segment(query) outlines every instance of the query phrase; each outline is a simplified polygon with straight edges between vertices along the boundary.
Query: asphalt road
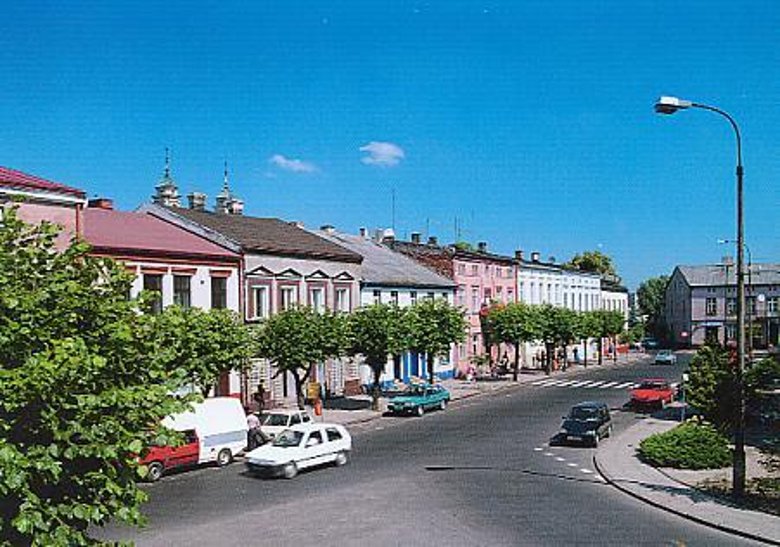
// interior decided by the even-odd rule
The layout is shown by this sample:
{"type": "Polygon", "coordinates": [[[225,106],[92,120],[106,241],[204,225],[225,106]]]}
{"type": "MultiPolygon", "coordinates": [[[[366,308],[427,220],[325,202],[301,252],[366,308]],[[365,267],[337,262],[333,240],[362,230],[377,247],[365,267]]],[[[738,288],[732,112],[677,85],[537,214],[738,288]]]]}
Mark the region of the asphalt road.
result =
{"type": "MultiPolygon", "coordinates": [[[[572,404],[585,400],[603,400],[612,407],[616,433],[642,417],[619,409],[627,399],[627,390],[613,387],[537,386],[527,384],[488,396],[454,402],[447,411],[427,414],[424,418],[383,418],[352,428],[354,448],[350,465],[340,468],[329,467],[303,473],[293,480],[259,480],[244,473],[241,462],[223,469],[207,468],[169,476],[147,487],[151,499],[144,509],[150,520],[147,529],[109,529],[108,538],[133,540],[139,545],[423,545],[675,545],[728,546],[752,544],[745,540],[699,525],[643,504],[607,486],[596,473],[592,462],[593,448],[549,447],[546,442],[558,429],[560,418],[572,404]]],[[[582,371],[566,380],[592,380],[622,383],[653,375],[678,380],[684,365],[660,368],[646,364],[582,371]]]]}

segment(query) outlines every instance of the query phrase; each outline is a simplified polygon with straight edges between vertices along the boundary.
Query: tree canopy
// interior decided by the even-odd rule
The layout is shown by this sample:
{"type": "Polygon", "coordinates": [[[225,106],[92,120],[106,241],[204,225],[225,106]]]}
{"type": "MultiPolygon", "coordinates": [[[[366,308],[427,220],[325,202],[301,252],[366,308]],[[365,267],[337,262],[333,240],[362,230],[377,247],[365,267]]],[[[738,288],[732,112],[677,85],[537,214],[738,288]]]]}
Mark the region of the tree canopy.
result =
{"type": "Polygon", "coordinates": [[[451,306],[445,299],[422,299],[408,309],[408,314],[410,338],[410,349],[420,354],[425,355],[428,369],[429,380],[432,384],[434,380],[434,358],[438,356],[447,356],[452,344],[462,342],[466,336],[466,321],[461,310],[451,306]]]}
{"type": "Polygon", "coordinates": [[[539,338],[540,334],[539,316],[534,307],[520,302],[508,304],[504,306],[492,308],[488,316],[488,321],[492,334],[496,341],[515,345],[515,364],[513,372],[513,378],[516,382],[519,369],[519,359],[520,353],[519,348],[522,343],[530,342],[539,338]]]}
{"type": "Polygon", "coordinates": [[[614,276],[617,277],[617,272],[612,258],[598,250],[594,250],[576,254],[570,261],[565,264],[565,266],[574,268],[582,271],[614,276]]]}
{"type": "Polygon", "coordinates": [[[91,542],[87,527],[104,525],[111,518],[134,524],[142,522],[140,506],[147,496],[135,485],[141,471],[135,457],[157,437],[162,417],[184,409],[188,400],[171,397],[187,375],[183,371],[169,368],[170,363],[161,356],[153,318],[138,312],[146,308],[144,301],[127,299],[132,278],[111,260],[89,257],[87,244],[74,243],[62,252],[56,252],[53,243],[59,229],[47,223],[32,227],[19,220],[14,209],[5,209],[0,233],[0,457],[0,544],[83,545],[91,542]]]}
{"type": "Polygon", "coordinates": [[[664,275],[647,279],[641,283],[637,291],[637,302],[640,313],[647,317],[646,326],[646,332],[658,338],[664,338],[664,318],[665,292],[669,277],[664,275]]]}
{"type": "Polygon", "coordinates": [[[303,408],[304,402],[303,386],[308,379],[315,365],[340,356],[347,352],[349,341],[349,328],[345,316],[328,311],[318,312],[308,307],[293,307],[272,316],[261,325],[258,337],[258,356],[267,359],[277,367],[276,375],[288,372],[293,376],[299,408],[303,408]]]}

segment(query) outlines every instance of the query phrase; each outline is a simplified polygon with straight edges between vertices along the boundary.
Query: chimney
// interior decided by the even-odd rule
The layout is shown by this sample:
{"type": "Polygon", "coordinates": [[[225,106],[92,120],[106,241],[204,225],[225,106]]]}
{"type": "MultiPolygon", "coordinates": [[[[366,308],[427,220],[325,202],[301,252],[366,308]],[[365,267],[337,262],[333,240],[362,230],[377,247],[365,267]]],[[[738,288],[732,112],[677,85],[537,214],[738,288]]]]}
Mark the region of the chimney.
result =
{"type": "Polygon", "coordinates": [[[300,221],[290,221],[288,224],[297,228],[304,229],[304,223],[300,221]]]}
{"type": "Polygon", "coordinates": [[[412,232],[411,235],[411,242],[415,244],[420,244],[421,242],[421,236],[420,232],[412,232]]]}
{"type": "Polygon", "coordinates": [[[516,260],[521,262],[524,261],[524,251],[520,249],[517,249],[515,252],[515,258],[516,260]]]}
{"type": "Polygon", "coordinates": [[[368,238],[368,231],[366,227],[360,227],[359,230],[359,234],[361,238],[366,239],[368,238]]]}
{"type": "Polygon", "coordinates": [[[192,192],[187,196],[189,209],[201,211],[205,211],[207,197],[206,194],[199,192],[192,192]]]}
{"type": "Polygon", "coordinates": [[[438,246],[438,240],[436,236],[429,236],[427,244],[430,246],[438,246]]]}
{"type": "Polygon", "coordinates": [[[107,210],[113,210],[114,208],[112,199],[106,198],[102,198],[98,197],[98,198],[89,199],[87,204],[88,208],[100,209],[107,210]]]}
{"type": "Polygon", "coordinates": [[[320,230],[328,234],[332,234],[336,231],[334,226],[329,224],[325,224],[325,225],[320,226],[320,230]]]}
{"type": "Polygon", "coordinates": [[[482,253],[486,253],[487,251],[487,242],[483,242],[478,242],[478,252],[482,253]]]}
{"type": "Polygon", "coordinates": [[[537,263],[539,262],[540,258],[540,253],[538,252],[532,252],[531,255],[531,261],[537,263]]]}
{"type": "Polygon", "coordinates": [[[548,262],[551,264],[555,264],[556,260],[555,256],[552,256],[552,255],[548,257],[548,262]]]}
{"type": "Polygon", "coordinates": [[[734,261],[733,257],[729,255],[726,255],[722,257],[722,264],[725,265],[732,266],[734,265],[734,261]]]}

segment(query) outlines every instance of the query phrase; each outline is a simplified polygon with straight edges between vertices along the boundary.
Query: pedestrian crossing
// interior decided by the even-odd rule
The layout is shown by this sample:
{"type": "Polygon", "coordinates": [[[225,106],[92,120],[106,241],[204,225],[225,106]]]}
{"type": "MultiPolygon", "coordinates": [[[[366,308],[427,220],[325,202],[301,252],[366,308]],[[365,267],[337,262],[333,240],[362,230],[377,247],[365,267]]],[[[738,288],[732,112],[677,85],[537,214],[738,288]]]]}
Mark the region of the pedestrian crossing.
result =
{"type": "Polygon", "coordinates": [[[586,380],[582,381],[553,379],[545,379],[539,381],[531,382],[530,385],[538,387],[577,388],[590,389],[632,389],[638,387],[638,383],[628,381],[624,382],[600,380],[586,380]]]}

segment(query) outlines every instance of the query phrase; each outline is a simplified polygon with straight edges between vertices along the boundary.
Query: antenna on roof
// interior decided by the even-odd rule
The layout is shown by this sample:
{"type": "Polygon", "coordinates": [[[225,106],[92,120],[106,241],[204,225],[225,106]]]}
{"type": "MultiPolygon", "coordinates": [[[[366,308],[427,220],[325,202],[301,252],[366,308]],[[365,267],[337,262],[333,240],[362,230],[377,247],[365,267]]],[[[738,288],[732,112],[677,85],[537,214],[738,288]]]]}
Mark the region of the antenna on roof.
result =
{"type": "Polygon", "coordinates": [[[391,189],[391,226],[393,230],[394,232],[395,230],[395,214],[396,198],[395,189],[393,186],[391,189]]]}
{"type": "Polygon", "coordinates": [[[229,186],[228,167],[228,163],[226,159],[224,162],[224,172],[223,183],[223,187],[225,190],[229,190],[229,186]]]}
{"type": "Polygon", "coordinates": [[[164,177],[169,179],[170,175],[170,151],[169,147],[165,147],[165,158],[164,177]]]}

